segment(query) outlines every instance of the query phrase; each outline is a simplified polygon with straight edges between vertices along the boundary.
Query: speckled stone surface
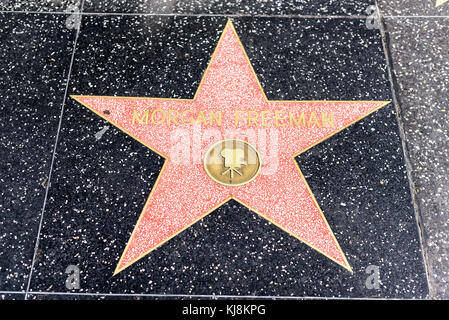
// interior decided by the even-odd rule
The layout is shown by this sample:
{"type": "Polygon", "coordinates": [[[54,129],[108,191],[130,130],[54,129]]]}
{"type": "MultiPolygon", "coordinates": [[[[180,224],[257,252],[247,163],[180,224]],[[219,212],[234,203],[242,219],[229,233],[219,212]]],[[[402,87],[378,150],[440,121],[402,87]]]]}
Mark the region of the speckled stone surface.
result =
{"type": "Polygon", "coordinates": [[[65,16],[12,14],[6,13],[0,15],[0,118],[0,159],[0,286],[0,291],[25,290],[34,250],[39,221],[44,199],[46,181],[48,176],[69,67],[75,33],[65,27],[65,16]]]}
{"type": "Polygon", "coordinates": [[[442,5],[436,6],[438,0],[409,0],[405,1],[401,0],[377,0],[378,5],[379,9],[384,16],[449,16],[449,2],[443,3],[443,0],[440,0],[442,5]]]}
{"type": "Polygon", "coordinates": [[[148,13],[157,13],[204,14],[252,14],[277,15],[364,15],[367,7],[374,4],[374,0],[285,0],[266,0],[262,1],[240,0],[235,1],[223,0],[188,0],[184,1],[180,0],[163,0],[159,1],[151,0],[85,0],[85,12],[148,13]]]}
{"type": "MultiPolygon", "coordinates": [[[[82,300],[126,300],[139,301],[146,300],[157,301],[165,303],[170,303],[174,300],[195,301],[208,301],[213,303],[219,301],[219,302],[228,300],[239,301],[252,301],[255,299],[251,297],[223,296],[215,296],[211,298],[210,296],[190,295],[172,295],[168,294],[162,295],[154,294],[100,294],[78,293],[67,294],[67,293],[50,294],[46,293],[32,293],[27,295],[27,300],[71,300],[75,301],[82,300]]],[[[284,301],[288,299],[291,300],[299,300],[299,299],[289,298],[278,299],[269,297],[261,297],[257,300],[271,300],[284,301]]],[[[6,295],[4,300],[8,300],[10,295],[6,295]]],[[[307,300],[305,299],[300,299],[302,301],[307,300]]],[[[307,299],[310,301],[313,299],[307,299]]]]}
{"type": "Polygon", "coordinates": [[[75,6],[80,6],[82,0],[0,0],[0,11],[25,11],[48,12],[62,12],[70,9],[75,6]]]}
{"type": "Polygon", "coordinates": [[[24,300],[25,298],[25,293],[0,293],[0,300],[24,300]]]}
{"type": "Polygon", "coordinates": [[[449,230],[449,126],[449,63],[448,59],[449,45],[447,38],[449,30],[449,19],[387,19],[386,25],[390,39],[389,43],[393,64],[393,68],[397,84],[397,88],[408,149],[410,156],[412,170],[411,174],[416,188],[416,196],[424,228],[425,251],[428,259],[429,271],[433,297],[449,299],[449,242],[448,238],[449,230]]]}
{"type": "MultiPolygon", "coordinates": [[[[116,276],[111,276],[163,163],[160,157],[68,97],[64,114],[54,168],[30,292],[60,292],[182,294],[276,296],[426,298],[428,292],[417,228],[412,204],[394,105],[384,108],[301,155],[297,160],[333,231],[354,270],[352,274],[232,200],[116,276]],[[65,270],[71,264],[80,268],[80,289],[67,289],[65,270]],[[369,265],[380,267],[380,289],[366,287],[369,265]]],[[[309,19],[241,18],[233,22],[269,99],[302,100],[392,100],[380,32],[366,28],[364,19],[309,19]]],[[[68,94],[140,96],[192,98],[226,21],[226,17],[88,16],[83,18],[68,94]]]]}

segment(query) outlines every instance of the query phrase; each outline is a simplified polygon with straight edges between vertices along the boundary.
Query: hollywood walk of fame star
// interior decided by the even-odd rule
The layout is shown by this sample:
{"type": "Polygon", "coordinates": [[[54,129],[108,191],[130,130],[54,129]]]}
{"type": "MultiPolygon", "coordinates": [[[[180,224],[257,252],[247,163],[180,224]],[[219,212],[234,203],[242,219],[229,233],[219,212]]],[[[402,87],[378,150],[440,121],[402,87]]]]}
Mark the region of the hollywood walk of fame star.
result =
{"type": "Polygon", "coordinates": [[[437,0],[436,3],[436,7],[438,7],[442,5],[448,1],[449,0],[437,0]]]}
{"type": "MultiPolygon", "coordinates": [[[[177,99],[125,97],[71,96],[77,101],[165,158],[165,162],[115,270],[114,275],[122,271],[229,200],[234,199],[351,272],[351,268],[303,175],[294,157],[389,103],[384,101],[271,101],[267,99],[231,21],[228,20],[195,95],[193,99],[177,99]],[[279,134],[278,145],[278,165],[275,173],[263,174],[270,161],[262,157],[262,170],[249,182],[237,185],[225,185],[215,182],[207,172],[202,161],[178,163],[170,156],[173,145],[173,133],[180,128],[194,130],[188,114],[217,114],[223,110],[222,118],[207,122],[203,117],[195,118],[201,127],[214,128],[224,139],[241,138],[229,135],[228,129],[251,127],[247,117],[250,113],[268,116],[273,130],[279,134]],[[319,114],[333,114],[327,125],[317,120],[319,114]],[[308,114],[309,118],[300,122],[297,117],[302,114],[308,114]],[[189,120],[184,122],[183,114],[189,120]]],[[[213,136],[197,145],[186,143],[188,149],[199,148],[202,158],[212,145],[220,141],[213,136]]],[[[253,126],[258,122],[253,118],[253,126]]],[[[262,121],[259,117],[259,128],[262,121]]]]}

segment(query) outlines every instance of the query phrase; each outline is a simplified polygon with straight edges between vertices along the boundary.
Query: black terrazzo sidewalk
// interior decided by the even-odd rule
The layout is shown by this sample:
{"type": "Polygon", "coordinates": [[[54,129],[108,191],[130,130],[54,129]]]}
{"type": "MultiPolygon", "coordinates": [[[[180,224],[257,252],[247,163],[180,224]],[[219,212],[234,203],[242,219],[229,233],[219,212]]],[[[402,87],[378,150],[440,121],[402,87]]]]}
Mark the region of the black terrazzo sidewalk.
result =
{"type": "Polygon", "coordinates": [[[402,7],[399,1],[328,0],[264,1],[87,1],[6,1],[1,1],[0,18],[0,157],[0,299],[184,299],[220,296],[231,298],[267,297],[324,298],[399,298],[434,299],[449,298],[448,235],[449,207],[448,182],[449,19],[449,2],[435,9],[434,0],[413,1],[402,7]],[[230,201],[118,275],[111,276],[165,160],[74,101],[69,95],[141,96],[192,99],[228,17],[233,22],[269,100],[388,100],[392,103],[295,158],[309,184],[354,272],[345,270],[238,203],[230,201]],[[80,271],[79,288],[67,287],[67,267],[74,266],[80,271]],[[376,23],[372,15],[378,5],[383,23],[376,23]],[[373,271],[379,274],[378,286],[371,283],[373,271]]]}

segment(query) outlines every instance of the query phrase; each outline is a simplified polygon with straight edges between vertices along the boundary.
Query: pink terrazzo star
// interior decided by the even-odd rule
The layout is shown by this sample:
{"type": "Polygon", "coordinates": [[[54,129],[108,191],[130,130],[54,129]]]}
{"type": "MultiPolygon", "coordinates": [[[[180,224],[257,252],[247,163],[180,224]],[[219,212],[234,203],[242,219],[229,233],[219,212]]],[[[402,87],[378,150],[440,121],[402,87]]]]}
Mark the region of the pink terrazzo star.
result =
{"type": "Polygon", "coordinates": [[[239,202],[348,270],[352,271],[320,208],[295,161],[294,157],[389,103],[385,101],[269,101],[265,96],[232,23],[228,21],[198,89],[194,99],[176,99],[117,97],[71,96],[76,100],[120,129],[164,157],[165,163],[144,207],[115,271],[120,272],[211,212],[231,198],[239,202]],[[262,171],[255,179],[243,186],[223,186],[212,180],[205,171],[202,161],[203,156],[211,144],[226,138],[237,138],[248,140],[258,148],[262,148],[260,139],[255,141],[247,129],[265,130],[277,133],[277,141],[270,146],[271,150],[276,150],[275,156],[262,157],[262,171]],[[248,124],[248,111],[260,115],[264,112],[266,128],[261,121],[248,124]],[[181,154],[188,162],[173,156],[173,145],[180,145],[180,141],[184,141],[181,145],[189,152],[181,154]],[[205,120],[197,115],[202,111],[204,115],[223,113],[220,121],[205,120]],[[297,120],[302,112],[307,116],[304,121],[296,123],[289,118],[289,114],[293,114],[297,120]],[[327,124],[318,115],[332,115],[327,124]],[[203,132],[201,141],[195,144],[197,132],[203,132]],[[236,110],[243,119],[236,124],[235,119],[236,110]],[[211,130],[214,134],[203,134],[211,130]],[[199,152],[199,156],[195,156],[195,150],[199,152]],[[237,127],[241,133],[236,135],[237,127]]]}

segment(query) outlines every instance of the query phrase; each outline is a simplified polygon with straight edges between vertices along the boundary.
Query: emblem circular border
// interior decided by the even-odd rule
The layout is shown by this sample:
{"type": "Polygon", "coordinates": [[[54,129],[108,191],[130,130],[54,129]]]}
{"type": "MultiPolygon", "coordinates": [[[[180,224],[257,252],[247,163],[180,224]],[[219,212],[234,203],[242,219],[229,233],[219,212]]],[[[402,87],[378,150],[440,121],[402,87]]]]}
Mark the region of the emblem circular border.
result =
{"type": "Polygon", "coordinates": [[[205,170],[207,174],[212,180],[221,185],[232,187],[235,187],[244,185],[249,183],[255,179],[259,174],[261,170],[262,166],[262,159],[257,149],[252,145],[246,141],[239,139],[225,139],[214,143],[208,148],[203,158],[203,165],[205,170]],[[225,183],[216,179],[209,171],[206,164],[206,159],[208,158],[210,151],[216,147],[218,145],[228,141],[236,141],[242,143],[246,145],[255,152],[256,155],[258,160],[258,168],[254,175],[248,180],[244,182],[237,184],[233,184],[225,183]]]}

